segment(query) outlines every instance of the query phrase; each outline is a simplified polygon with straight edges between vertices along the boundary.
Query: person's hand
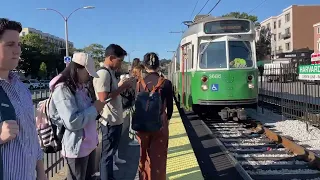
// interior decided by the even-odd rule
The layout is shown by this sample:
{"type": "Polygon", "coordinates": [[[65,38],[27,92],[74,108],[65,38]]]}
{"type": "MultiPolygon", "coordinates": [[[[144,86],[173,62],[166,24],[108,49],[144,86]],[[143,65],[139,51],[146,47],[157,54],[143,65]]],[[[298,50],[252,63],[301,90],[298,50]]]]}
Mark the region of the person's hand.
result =
{"type": "Polygon", "coordinates": [[[19,132],[19,127],[16,120],[7,120],[0,123],[0,130],[1,128],[0,135],[0,144],[3,144],[13,139],[15,139],[19,132]]]}
{"type": "Polygon", "coordinates": [[[134,78],[133,77],[131,78],[127,78],[123,80],[120,81],[118,85],[120,87],[126,88],[125,89],[133,87],[132,86],[132,85],[134,78]]]}
{"type": "Polygon", "coordinates": [[[93,105],[96,109],[99,114],[103,109],[106,103],[107,102],[102,102],[98,100],[96,100],[93,105]]]}

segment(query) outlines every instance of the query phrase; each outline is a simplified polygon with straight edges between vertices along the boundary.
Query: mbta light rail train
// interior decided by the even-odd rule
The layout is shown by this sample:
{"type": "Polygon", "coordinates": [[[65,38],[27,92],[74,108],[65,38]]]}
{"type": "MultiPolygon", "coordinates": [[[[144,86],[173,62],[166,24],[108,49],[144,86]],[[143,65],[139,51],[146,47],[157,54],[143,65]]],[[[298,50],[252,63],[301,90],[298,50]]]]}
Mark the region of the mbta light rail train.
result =
{"type": "Polygon", "coordinates": [[[254,23],[247,19],[229,18],[217,18],[210,15],[199,20],[195,20],[184,33],[177,49],[168,68],[168,78],[172,81],[175,93],[181,106],[187,110],[191,110],[200,115],[204,115],[217,112],[226,107],[235,109],[247,107],[256,108],[258,99],[258,70],[256,60],[255,35],[255,27],[254,23]]]}

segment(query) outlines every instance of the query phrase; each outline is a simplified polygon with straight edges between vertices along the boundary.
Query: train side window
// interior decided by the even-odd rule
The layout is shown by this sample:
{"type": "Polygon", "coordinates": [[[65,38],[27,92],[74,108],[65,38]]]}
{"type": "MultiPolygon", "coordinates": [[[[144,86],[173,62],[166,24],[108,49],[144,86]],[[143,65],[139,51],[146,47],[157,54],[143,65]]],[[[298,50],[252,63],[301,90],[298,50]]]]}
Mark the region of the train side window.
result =
{"type": "Polygon", "coordinates": [[[187,57],[188,65],[188,69],[192,69],[192,60],[193,62],[192,54],[192,50],[190,49],[188,49],[188,59],[187,57]]]}
{"type": "Polygon", "coordinates": [[[192,49],[191,58],[191,67],[193,70],[194,66],[194,57],[193,59],[194,55],[194,45],[192,45],[192,49]]]}

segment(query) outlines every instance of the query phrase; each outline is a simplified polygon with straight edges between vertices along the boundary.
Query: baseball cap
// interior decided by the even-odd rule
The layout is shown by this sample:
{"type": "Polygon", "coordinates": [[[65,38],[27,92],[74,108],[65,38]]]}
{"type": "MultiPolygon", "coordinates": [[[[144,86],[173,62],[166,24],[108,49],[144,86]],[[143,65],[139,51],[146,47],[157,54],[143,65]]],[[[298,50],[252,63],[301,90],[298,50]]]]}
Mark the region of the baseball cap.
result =
{"type": "Polygon", "coordinates": [[[76,63],[85,67],[90,76],[97,78],[99,78],[98,74],[96,72],[95,65],[94,61],[90,55],[89,57],[89,54],[82,52],[77,52],[73,54],[73,56],[72,61],[76,63]]]}

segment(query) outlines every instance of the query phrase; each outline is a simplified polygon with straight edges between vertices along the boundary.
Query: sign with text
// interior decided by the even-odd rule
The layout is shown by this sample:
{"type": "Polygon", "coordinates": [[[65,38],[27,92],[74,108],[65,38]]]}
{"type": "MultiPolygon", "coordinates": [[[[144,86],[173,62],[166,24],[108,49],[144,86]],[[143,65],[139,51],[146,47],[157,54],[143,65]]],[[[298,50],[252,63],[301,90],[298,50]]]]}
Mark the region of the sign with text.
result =
{"type": "Polygon", "coordinates": [[[320,80],[320,65],[303,65],[299,66],[299,79],[302,80],[320,80]]]}

